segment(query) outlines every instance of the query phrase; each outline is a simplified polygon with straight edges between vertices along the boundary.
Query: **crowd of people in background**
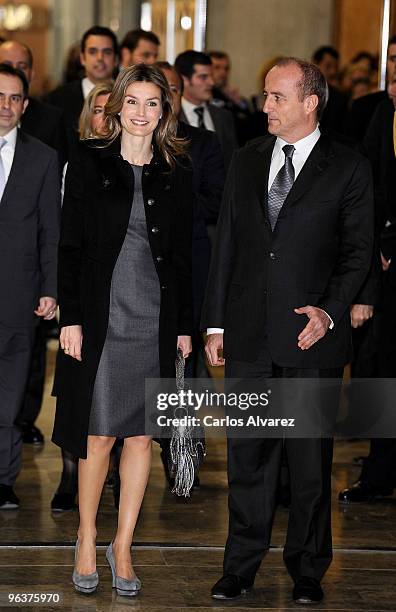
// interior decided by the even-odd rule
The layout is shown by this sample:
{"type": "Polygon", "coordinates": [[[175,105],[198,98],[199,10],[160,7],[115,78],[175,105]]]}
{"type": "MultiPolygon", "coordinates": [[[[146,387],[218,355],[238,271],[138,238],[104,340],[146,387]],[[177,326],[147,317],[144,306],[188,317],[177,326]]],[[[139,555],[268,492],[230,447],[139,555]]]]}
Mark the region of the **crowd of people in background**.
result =
{"type": "MultiPolygon", "coordinates": [[[[180,120],[181,132],[191,138],[188,125],[205,130],[206,145],[197,157],[202,165],[195,189],[200,204],[194,226],[196,237],[193,248],[195,341],[197,346],[202,346],[199,320],[210,256],[210,245],[215,229],[225,175],[234,151],[245,143],[266,133],[267,117],[263,112],[263,90],[266,74],[282,56],[276,56],[264,63],[259,76],[259,93],[245,98],[230,80],[231,64],[228,52],[221,50],[211,50],[207,53],[188,50],[177,56],[174,66],[164,62],[157,63],[167,78],[174,97],[175,108],[180,120]]],[[[155,33],[139,30],[130,30],[119,44],[114,33],[106,27],[95,26],[84,33],[80,42],[70,48],[66,58],[63,83],[40,98],[30,98],[26,112],[21,117],[21,128],[58,151],[63,176],[79,136],[85,138],[100,133],[99,123],[117,73],[134,64],[154,65],[158,62],[160,39],[155,33]]],[[[333,46],[323,46],[314,51],[311,58],[325,76],[329,90],[328,102],[321,120],[321,128],[362,146],[372,117],[381,105],[391,105],[391,89],[396,78],[396,36],[389,40],[387,63],[387,91],[378,91],[378,58],[366,51],[357,54],[342,68],[338,51],[333,46]]],[[[41,445],[45,439],[35,424],[41,406],[44,384],[46,340],[57,335],[56,323],[43,320],[36,331],[33,355],[22,408],[17,421],[22,428],[24,443],[41,445]]],[[[76,461],[63,450],[63,471],[60,485],[52,501],[52,511],[63,511],[74,507],[77,490],[77,476],[76,461]]],[[[33,73],[33,54],[27,46],[20,42],[3,40],[0,46],[0,62],[21,70],[30,84],[33,73]]],[[[199,351],[195,351],[188,365],[188,374],[193,375],[197,365],[199,351]]],[[[383,165],[373,151],[377,166],[383,165]]],[[[380,169],[379,174],[383,180],[385,170],[380,169]]],[[[116,477],[115,490],[118,499],[118,486],[116,477]]],[[[352,322],[358,328],[357,319],[352,322]]]]}
{"type": "MultiPolygon", "coordinates": [[[[202,337],[199,322],[209,266],[212,240],[217,221],[226,173],[236,149],[267,132],[267,117],[263,112],[263,88],[266,75],[279,60],[279,56],[265,62],[260,72],[258,94],[244,97],[230,79],[231,65],[229,54],[225,50],[185,51],[177,56],[173,65],[159,60],[160,39],[156,34],[138,29],[128,32],[120,43],[111,29],[94,25],[70,50],[66,59],[63,82],[40,99],[27,97],[28,104],[15,115],[15,125],[58,152],[61,181],[81,139],[99,138],[101,133],[101,119],[117,74],[136,64],[157,65],[167,80],[179,122],[178,134],[190,140],[194,172],[193,187],[195,198],[192,257],[194,302],[194,350],[187,367],[189,376],[194,376],[200,366],[199,359],[202,337]]],[[[320,129],[365,152],[373,163],[377,206],[377,247],[381,247],[382,272],[380,259],[374,264],[373,281],[366,293],[352,309],[351,320],[355,336],[355,360],[352,366],[352,376],[396,376],[396,331],[390,315],[395,299],[391,261],[395,245],[391,238],[395,216],[393,122],[396,99],[396,36],[392,36],[388,45],[386,90],[378,91],[378,58],[364,50],[341,68],[339,53],[333,46],[323,46],[313,52],[311,60],[320,68],[328,83],[328,102],[320,122],[320,129]]],[[[43,397],[46,344],[48,338],[58,336],[53,309],[37,313],[43,319],[29,336],[29,348],[20,367],[14,391],[8,393],[6,407],[0,395],[1,410],[9,413],[0,440],[0,509],[18,508],[19,502],[13,489],[21,464],[22,443],[42,445],[44,438],[36,423],[43,397]]],[[[370,456],[365,460],[361,479],[349,489],[340,493],[340,502],[369,501],[374,497],[391,494],[396,484],[396,442],[372,441],[370,456]]],[[[31,50],[22,43],[4,39],[0,45],[0,78],[22,77],[26,89],[32,79],[34,58],[31,50]]],[[[77,491],[77,457],[63,448],[63,473],[51,504],[52,511],[60,512],[74,508],[77,491]]],[[[112,479],[116,506],[119,502],[119,482],[118,469],[120,453],[116,445],[113,452],[115,469],[112,479]]],[[[164,468],[168,478],[165,446],[163,452],[164,468]]],[[[0,345],[0,358],[7,359],[7,355],[0,345]]]]}

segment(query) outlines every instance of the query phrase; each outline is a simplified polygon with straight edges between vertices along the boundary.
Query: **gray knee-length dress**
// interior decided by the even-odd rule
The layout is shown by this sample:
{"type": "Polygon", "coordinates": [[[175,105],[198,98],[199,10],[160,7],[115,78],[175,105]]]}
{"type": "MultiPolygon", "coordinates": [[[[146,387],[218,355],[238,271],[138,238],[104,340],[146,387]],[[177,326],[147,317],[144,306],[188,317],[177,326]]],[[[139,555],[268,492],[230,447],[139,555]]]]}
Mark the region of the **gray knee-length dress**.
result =
{"type": "Polygon", "coordinates": [[[158,333],[159,329],[160,287],[151,252],[148,239],[141,180],[142,174],[142,166],[132,166],[134,172],[135,184],[133,202],[127,233],[113,273],[111,289],[108,329],[95,381],[88,434],[114,436],[121,438],[145,434],[144,396],[146,378],[160,378],[158,333]]]}

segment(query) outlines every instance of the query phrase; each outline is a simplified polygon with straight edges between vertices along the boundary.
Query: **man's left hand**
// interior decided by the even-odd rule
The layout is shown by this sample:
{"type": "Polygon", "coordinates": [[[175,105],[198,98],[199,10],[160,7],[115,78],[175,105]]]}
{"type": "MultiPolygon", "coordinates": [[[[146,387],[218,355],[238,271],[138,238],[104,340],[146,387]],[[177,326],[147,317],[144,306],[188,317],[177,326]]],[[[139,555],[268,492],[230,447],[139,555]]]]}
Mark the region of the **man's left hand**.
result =
{"type": "Polygon", "coordinates": [[[330,325],[330,320],[327,314],[319,308],[313,306],[307,305],[308,306],[297,308],[294,311],[298,314],[306,314],[310,320],[298,337],[298,347],[302,350],[306,350],[310,348],[325,335],[330,325]]]}
{"type": "Polygon", "coordinates": [[[371,305],[358,304],[354,304],[351,308],[350,313],[351,319],[351,323],[352,327],[356,329],[356,328],[360,327],[368,320],[373,316],[374,307],[371,305]]]}
{"type": "Polygon", "coordinates": [[[57,303],[55,299],[51,297],[41,297],[39,300],[39,306],[34,312],[37,316],[41,317],[45,320],[50,320],[54,318],[56,314],[57,303]]]}

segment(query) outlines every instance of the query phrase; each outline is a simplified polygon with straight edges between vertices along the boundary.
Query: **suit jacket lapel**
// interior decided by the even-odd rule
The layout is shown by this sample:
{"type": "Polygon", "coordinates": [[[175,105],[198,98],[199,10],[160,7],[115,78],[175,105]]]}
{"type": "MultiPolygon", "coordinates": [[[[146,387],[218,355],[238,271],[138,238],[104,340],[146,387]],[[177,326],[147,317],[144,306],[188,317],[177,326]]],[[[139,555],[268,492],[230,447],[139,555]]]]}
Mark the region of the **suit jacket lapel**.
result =
{"type": "Polygon", "coordinates": [[[183,122],[187,124],[189,124],[189,123],[182,107],[178,118],[178,120],[183,122]]]}
{"type": "Polygon", "coordinates": [[[312,186],[319,175],[328,167],[330,155],[329,152],[329,146],[330,144],[326,136],[321,135],[321,136],[310,154],[292,187],[284,203],[282,210],[287,210],[287,208],[297,203],[300,199],[312,186]]]}
{"type": "Polygon", "coordinates": [[[28,165],[27,147],[23,133],[18,130],[14,155],[11,168],[1,201],[0,209],[4,207],[13,193],[18,183],[23,182],[23,175],[28,165]]]}
{"type": "Polygon", "coordinates": [[[221,120],[220,119],[218,111],[217,113],[217,108],[207,104],[207,108],[210,116],[212,120],[215,131],[217,133],[221,132],[223,128],[223,124],[221,120]]]}
{"type": "Polygon", "coordinates": [[[268,222],[268,183],[272,154],[276,138],[272,137],[269,137],[257,147],[257,163],[252,164],[252,171],[255,188],[258,197],[263,208],[263,211],[266,219],[268,222]]]}

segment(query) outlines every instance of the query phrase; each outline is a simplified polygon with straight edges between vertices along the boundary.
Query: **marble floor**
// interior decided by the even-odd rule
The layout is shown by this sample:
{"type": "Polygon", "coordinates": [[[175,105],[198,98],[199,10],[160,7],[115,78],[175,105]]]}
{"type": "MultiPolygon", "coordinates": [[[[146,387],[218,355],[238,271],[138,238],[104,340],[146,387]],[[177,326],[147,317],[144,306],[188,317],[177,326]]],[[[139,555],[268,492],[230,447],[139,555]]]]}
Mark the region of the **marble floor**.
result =
{"type": "MultiPolygon", "coordinates": [[[[291,595],[291,582],[282,564],[282,547],[288,516],[287,510],[279,510],[275,521],[271,550],[263,562],[253,592],[240,600],[226,604],[213,601],[209,595],[211,586],[221,574],[222,555],[227,529],[227,498],[225,444],[221,439],[208,441],[207,456],[201,475],[201,489],[186,500],[174,497],[166,488],[158,448],[154,447],[153,468],[136,532],[133,554],[134,566],[143,583],[142,593],[130,602],[111,593],[110,572],[104,557],[105,546],[113,536],[117,518],[110,488],[105,488],[98,516],[98,569],[100,576],[100,587],[95,595],[87,597],[74,592],[70,581],[73,563],[73,549],[78,519],[76,511],[55,515],[50,513],[50,501],[58,483],[61,463],[59,449],[49,442],[55,402],[50,396],[55,350],[52,344],[48,353],[48,371],[44,406],[37,423],[47,438],[43,448],[24,447],[24,466],[15,488],[21,502],[20,510],[0,512],[0,611],[8,609],[7,593],[60,593],[62,604],[33,605],[38,610],[143,610],[148,612],[191,610],[295,610],[291,595]]],[[[360,469],[353,465],[352,457],[367,454],[367,441],[337,441],[336,445],[333,475],[333,535],[335,550],[334,561],[324,580],[325,599],[317,608],[321,610],[376,611],[396,611],[396,497],[366,505],[343,508],[337,504],[337,492],[357,477],[360,469]]]]}

